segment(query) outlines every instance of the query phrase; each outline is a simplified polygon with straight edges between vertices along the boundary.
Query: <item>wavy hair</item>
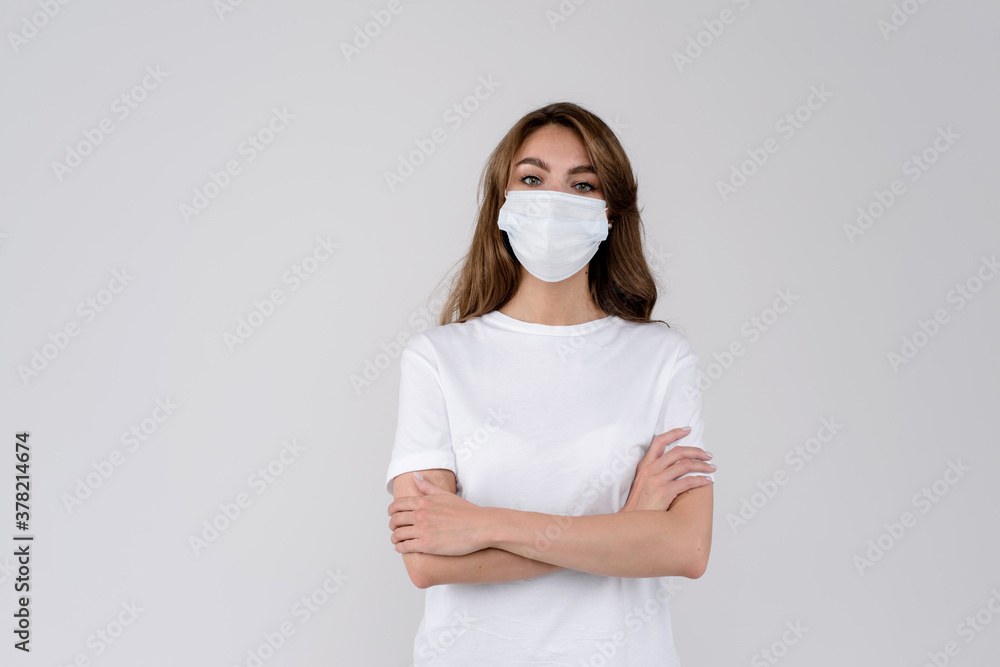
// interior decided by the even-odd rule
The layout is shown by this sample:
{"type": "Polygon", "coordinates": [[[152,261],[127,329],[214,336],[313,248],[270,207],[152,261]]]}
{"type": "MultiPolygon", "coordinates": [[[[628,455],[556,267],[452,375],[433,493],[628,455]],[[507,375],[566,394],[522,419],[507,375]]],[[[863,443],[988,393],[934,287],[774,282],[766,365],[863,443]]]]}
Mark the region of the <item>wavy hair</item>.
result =
{"type": "Polygon", "coordinates": [[[527,113],[509,130],[493,151],[482,172],[477,194],[480,204],[475,233],[461,269],[451,281],[440,315],[440,325],[465,321],[501,307],[515,294],[520,282],[520,263],[513,252],[506,233],[498,227],[498,218],[513,159],[527,137],[540,128],[552,124],[570,128],[580,136],[603,188],[612,227],[589,264],[589,291],[594,302],[603,311],[632,322],[669,324],[661,320],[651,320],[650,316],[657,299],[657,286],[643,252],[644,231],[637,202],[637,185],[628,157],[613,131],[595,114],[575,104],[563,102],[547,105],[527,113]]]}

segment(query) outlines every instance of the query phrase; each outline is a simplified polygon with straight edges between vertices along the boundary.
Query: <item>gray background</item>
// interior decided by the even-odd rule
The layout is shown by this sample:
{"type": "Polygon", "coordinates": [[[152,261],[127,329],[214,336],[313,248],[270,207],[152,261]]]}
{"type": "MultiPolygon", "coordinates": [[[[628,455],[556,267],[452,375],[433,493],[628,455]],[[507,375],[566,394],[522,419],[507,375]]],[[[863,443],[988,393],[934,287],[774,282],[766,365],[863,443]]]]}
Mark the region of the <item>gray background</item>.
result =
{"type": "Polygon", "coordinates": [[[982,261],[997,257],[998,29],[1000,6],[986,2],[584,2],[407,2],[349,62],[342,50],[388,3],[246,2],[222,12],[209,0],[166,3],[70,2],[48,19],[37,1],[3,4],[0,255],[2,428],[0,503],[9,508],[0,535],[1,663],[67,665],[81,654],[95,665],[238,665],[284,622],[296,630],[264,665],[407,665],[425,593],[413,587],[390,543],[384,477],[396,424],[399,336],[426,328],[428,297],[470,244],[480,167],[498,140],[524,112],[551,101],[578,101],[614,126],[637,170],[651,263],[663,287],[655,313],[688,336],[711,383],[704,391],[706,442],[720,467],[711,564],[702,580],[682,580],[672,604],[674,635],[685,666],[768,664],[760,651],[774,650],[786,665],[921,665],[955,641],[948,665],[984,665],[1000,651],[999,609],[996,465],[1000,283],[982,261]],[[32,654],[13,651],[13,433],[32,432],[32,654]],[[253,501],[197,555],[188,541],[242,492],[253,501]],[[224,339],[275,288],[285,302],[232,351],[224,339]],[[392,190],[384,177],[438,127],[447,139],[392,190]],[[728,198],[717,187],[771,136],[779,148],[728,198]],[[232,159],[242,170],[189,222],[179,212],[232,159]],[[898,178],[906,190],[853,242],[845,229],[898,178]],[[61,181],[54,168],[105,117],[115,128],[61,181]],[[340,245],[297,289],[282,277],[316,248],[318,236],[340,245]],[[240,143],[267,126],[276,107],[295,116],[251,162],[240,143]],[[294,439],[301,451],[259,495],[249,478],[294,439]],[[844,425],[798,470],[785,455],[817,435],[824,418],[844,425]],[[147,66],[166,74],[125,119],[111,105],[143,82],[147,66]],[[99,656],[94,639],[133,600],[143,611],[99,656]],[[116,450],[122,463],[71,511],[65,502],[116,450]],[[457,127],[444,114],[476,92],[480,76],[496,84],[457,127]],[[131,452],[119,436],[144,422],[150,435],[131,452]],[[304,622],[293,605],[314,593],[325,602],[304,622]],[[701,32],[702,53],[680,68],[675,60],[701,32]],[[785,312],[768,319],[779,289],[797,297],[785,312]],[[180,406],[160,424],[150,420],[159,398],[180,406]],[[804,120],[790,138],[775,123],[797,110],[804,120]],[[934,162],[915,180],[906,163],[925,152],[934,162]],[[35,375],[21,375],[48,343],[48,364],[35,375]],[[106,300],[91,322],[77,308],[89,298],[106,300]],[[918,334],[939,308],[947,319],[930,337],[918,334]],[[893,368],[905,339],[920,344],[912,358],[893,368]],[[80,327],[58,352],[52,341],[72,321],[80,327]],[[759,505],[745,524],[730,526],[745,502],[759,505]],[[329,570],[342,578],[335,594],[320,594],[329,570]],[[907,511],[914,518],[898,539],[888,531],[907,511]],[[978,613],[987,624],[970,635],[959,626],[978,613]],[[934,138],[950,127],[954,139],[939,153],[934,138]],[[786,622],[809,629],[791,646],[786,622]],[[831,94],[808,110],[811,86],[831,94]],[[737,341],[745,351],[727,363],[723,354],[737,341]],[[969,470],[943,482],[951,461],[969,470]],[[132,278],[124,290],[112,278],[124,268],[132,278]],[[752,339],[755,316],[771,323],[752,339]],[[761,488],[783,471],[769,498],[761,488]]]}

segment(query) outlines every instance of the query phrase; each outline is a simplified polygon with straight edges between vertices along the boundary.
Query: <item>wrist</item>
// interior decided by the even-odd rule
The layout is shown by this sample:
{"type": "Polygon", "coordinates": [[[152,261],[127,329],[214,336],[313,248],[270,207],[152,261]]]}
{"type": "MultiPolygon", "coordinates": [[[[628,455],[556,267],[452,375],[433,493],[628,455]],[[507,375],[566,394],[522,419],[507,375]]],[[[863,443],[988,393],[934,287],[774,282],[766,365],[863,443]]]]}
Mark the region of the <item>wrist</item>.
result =
{"type": "Polygon", "coordinates": [[[480,548],[504,548],[502,545],[507,535],[506,527],[510,524],[506,515],[508,511],[504,508],[484,507],[483,526],[479,534],[480,548]]]}

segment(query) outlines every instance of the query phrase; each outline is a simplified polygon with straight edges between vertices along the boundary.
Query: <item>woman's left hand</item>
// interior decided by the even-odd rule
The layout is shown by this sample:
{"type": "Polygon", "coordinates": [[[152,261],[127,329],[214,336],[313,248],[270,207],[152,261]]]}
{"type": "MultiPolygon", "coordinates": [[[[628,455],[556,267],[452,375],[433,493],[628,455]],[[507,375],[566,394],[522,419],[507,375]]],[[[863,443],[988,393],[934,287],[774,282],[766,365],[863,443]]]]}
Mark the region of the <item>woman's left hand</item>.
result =
{"type": "Polygon", "coordinates": [[[393,530],[391,539],[399,553],[423,552],[428,554],[458,556],[464,555],[489,547],[485,542],[486,510],[428,481],[413,477],[420,495],[399,497],[389,505],[388,512],[391,516],[388,526],[393,530]]]}

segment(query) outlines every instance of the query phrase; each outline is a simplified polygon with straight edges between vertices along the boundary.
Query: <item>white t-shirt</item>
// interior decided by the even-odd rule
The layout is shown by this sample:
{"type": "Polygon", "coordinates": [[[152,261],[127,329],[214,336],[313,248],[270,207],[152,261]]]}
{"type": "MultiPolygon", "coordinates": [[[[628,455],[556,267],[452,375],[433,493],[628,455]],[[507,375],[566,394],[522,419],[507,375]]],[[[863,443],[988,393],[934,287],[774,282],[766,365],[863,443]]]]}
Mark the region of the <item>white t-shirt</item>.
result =
{"type": "MultiPolygon", "coordinates": [[[[656,434],[689,424],[693,431],[670,446],[704,446],[697,358],[684,335],[659,323],[637,324],[612,316],[576,325],[556,326],[520,321],[495,310],[467,321],[432,328],[412,336],[402,353],[397,430],[385,485],[391,495],[394,476],[416,470],[442,468],[455,472],[458,495],[478,505],[569,516],[615,513],[625,504],[637,464],[656,434]]],[[[441,584],[426,589],[425,611],[414,641],[415,666],[481,667],[491,665],[614,665],[641,667],[680,665],[673,641],[668,601],[676,583],[669,578],[625,578],[596,575],[568,569],[525,580],[492,584],[441,584]]]]}

